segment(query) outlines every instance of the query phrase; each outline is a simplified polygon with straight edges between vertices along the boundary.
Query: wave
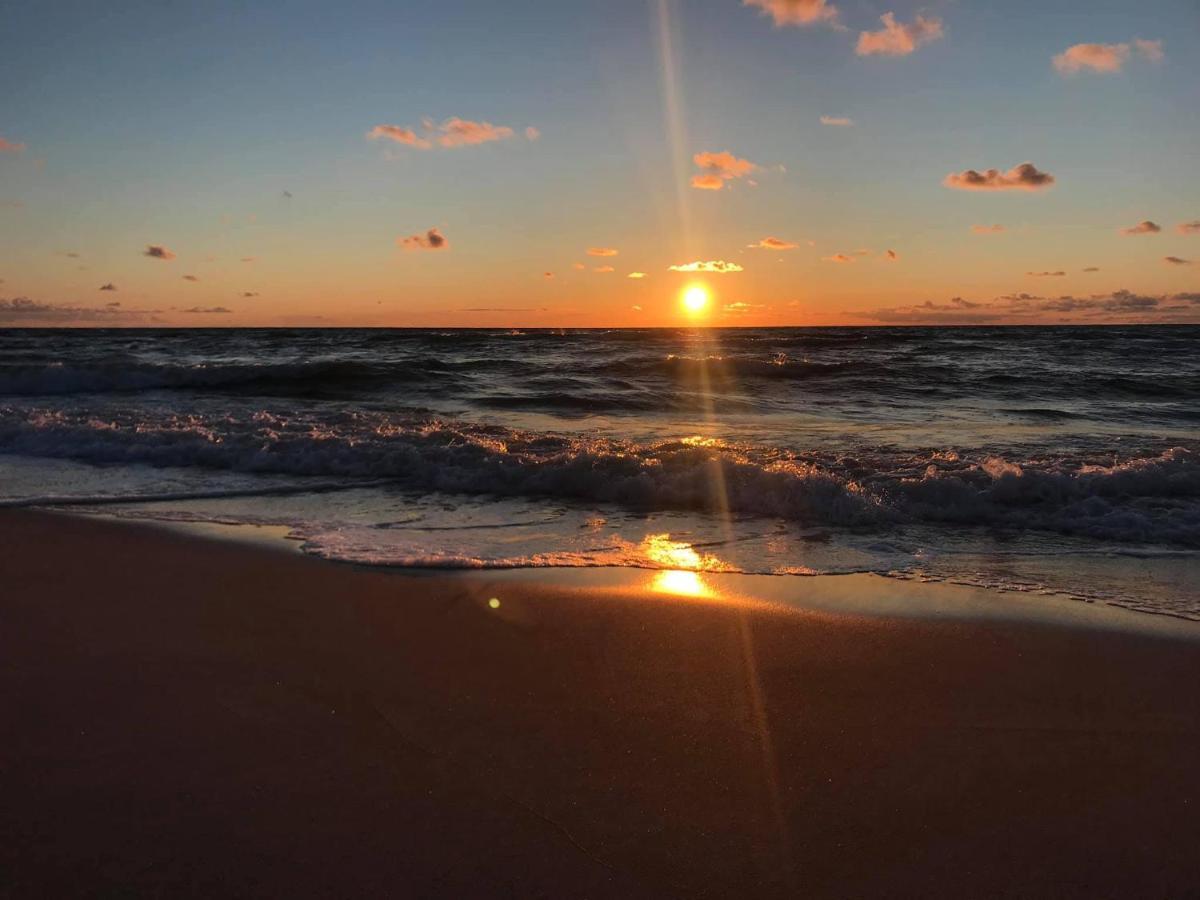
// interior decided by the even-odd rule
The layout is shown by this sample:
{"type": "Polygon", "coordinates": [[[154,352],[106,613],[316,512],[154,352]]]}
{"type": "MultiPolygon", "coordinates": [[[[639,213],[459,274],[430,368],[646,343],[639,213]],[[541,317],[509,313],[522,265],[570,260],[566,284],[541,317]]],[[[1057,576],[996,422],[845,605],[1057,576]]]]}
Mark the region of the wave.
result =
{"type": "Polygon", "coordinates": [[[119,361],[84,364],[21,364],[0,366],[0,396],[33,396],[135,392],[152,390],[223,389],[250,389],[270,394],[273,389],[310,392],[342,386],[358,385],[364,387],[385,382],[421,382],[446,378],[452,371],[437,360],[422,359],[404,363],[392,363],[386,366],[346,360],[270,363],[211,363],[190,365],[119,361]]]}
{"type": "Polygon", "coordinates": [[[1120,542],[1200,547],[1200,448],[1175,447],[1158,454],[1103,461],[1066,455],[1014,460],[981,453],[874,451],[853,456],[805,453],[701,439],[644,443],[539,432],[371,412],[201,415],[157,415],[0,407],[0,452],[102,463],[129,463],[309,477],[389,479],[403,487],[463,494],[538,497],[617,504],[635,510],[694,510],[741,516],[765,516],[809,524],[871,529],[915,523],[1043,530],[1120,542]]]}

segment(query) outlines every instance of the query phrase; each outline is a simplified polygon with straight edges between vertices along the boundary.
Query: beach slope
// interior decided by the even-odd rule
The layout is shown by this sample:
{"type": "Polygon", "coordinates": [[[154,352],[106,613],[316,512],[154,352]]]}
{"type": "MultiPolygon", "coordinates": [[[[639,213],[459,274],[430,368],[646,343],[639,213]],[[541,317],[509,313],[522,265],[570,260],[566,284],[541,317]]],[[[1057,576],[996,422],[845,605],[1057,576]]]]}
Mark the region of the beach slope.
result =
{"type": "Polygon", "coordinates": [[[120,895],[502,897],[1181,896],[1200,886],[1200,643],[1187,639],[1037,623],[856,616],[575,585],[567,572],[561,585],[367,570],[137,525],[21,511],[0,512],[0,895],[7,897],[120,895]]]}

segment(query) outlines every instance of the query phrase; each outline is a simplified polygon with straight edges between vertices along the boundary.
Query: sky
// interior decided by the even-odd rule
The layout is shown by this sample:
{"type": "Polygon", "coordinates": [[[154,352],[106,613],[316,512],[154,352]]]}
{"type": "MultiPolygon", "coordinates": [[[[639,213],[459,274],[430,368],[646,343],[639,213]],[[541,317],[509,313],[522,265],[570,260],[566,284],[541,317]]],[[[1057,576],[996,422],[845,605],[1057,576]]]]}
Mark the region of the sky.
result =
{"type": "Polygon", "coordinates": [[[44,2],[5,5],[0,26],[0,325],[395,326],[534,327],[1082,322],[1200,322],[1200,8],[1194,0],[1014,0],[1002,4],[977,0],[690,0],[366,2],[44,2]],[[704,303],[681,304],[684,291],[699,287],[704,303]]]}

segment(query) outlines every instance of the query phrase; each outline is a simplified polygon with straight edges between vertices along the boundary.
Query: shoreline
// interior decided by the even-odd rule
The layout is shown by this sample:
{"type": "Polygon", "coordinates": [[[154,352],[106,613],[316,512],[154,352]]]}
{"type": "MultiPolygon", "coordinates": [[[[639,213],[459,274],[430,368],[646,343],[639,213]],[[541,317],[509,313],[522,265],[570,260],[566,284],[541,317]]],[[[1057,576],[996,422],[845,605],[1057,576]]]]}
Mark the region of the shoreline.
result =
{"type": "Polygon", "coordinates": [[[655,592],[651,586],[501,572],[404,574],[122,521],[8,509],[0,512],[2,598],[0,713],[13,731],[3,750],[0,870],[9,874],[2,896],[134,894],[670,897],[674,896],[1060,896],[1180,895],[1200,882],[1192,838],[1200,827],[1200,649],[1179,620],[1056,600],[1043,606],[1072,608],[1065,621],[1033,621],[983,613],[976,589],[841,576],[798,579],[808,605],[755,602],[723,591],[708,598],[655,592]],[[881,581],[911,596],[960,593],[965,613],[932,617],[879,606],[881,581]],[[1178,624],[1174,635],[1113,627],[1113,615],[1178,624]],[[849,590],[819,598],[831,577],[849,590]]]}
{"type": "MultiPolygon", "coordinates": [[[[811,575],[700,571],[696,573],[712,599],[732,597],[802,611],[822,611],[879,617],[1027,622],[1131,632],[1200,640],[1200,620],[1164,609],[1147,610],[1107,601],[1071,596],[1060,590],[1014,590],[934,578],[888,575],[877,572],[819,573],[811,575]],[[864,604],[860,598],[865,594],[873,598],[864,604]]],[[[306,552],[290,526],[127,517],[106,513],[28,508],[38,514],[105,521],[155,529],[195,539],[234,543],[368,572],[388,572],[401,577],[433,577],[485,579],[550,586],[653,592],[655,576],[672,569],[616,565],[576,566],[452,567],[373,564],[327,557],[306,552]]]]}

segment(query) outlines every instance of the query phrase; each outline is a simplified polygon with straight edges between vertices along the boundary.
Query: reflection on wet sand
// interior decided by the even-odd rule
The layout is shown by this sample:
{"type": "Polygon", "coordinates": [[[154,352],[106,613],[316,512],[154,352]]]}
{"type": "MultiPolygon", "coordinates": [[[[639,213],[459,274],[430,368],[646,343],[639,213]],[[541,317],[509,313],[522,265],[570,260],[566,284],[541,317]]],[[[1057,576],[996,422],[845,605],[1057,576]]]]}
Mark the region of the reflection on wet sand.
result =
{"type": "Polygon", "coordinates": [[[663,571],[657,572],[649,584],[653,592],[692,597],[711,597],[716,595],[715,590],[701,577],[700,572],[737,571],[734,567],[707,553],[702,554],[687,542],[671,540],[670,533],[647,535],[643,540],[640,549],[649,563],[665,567],[663,571]]]}

